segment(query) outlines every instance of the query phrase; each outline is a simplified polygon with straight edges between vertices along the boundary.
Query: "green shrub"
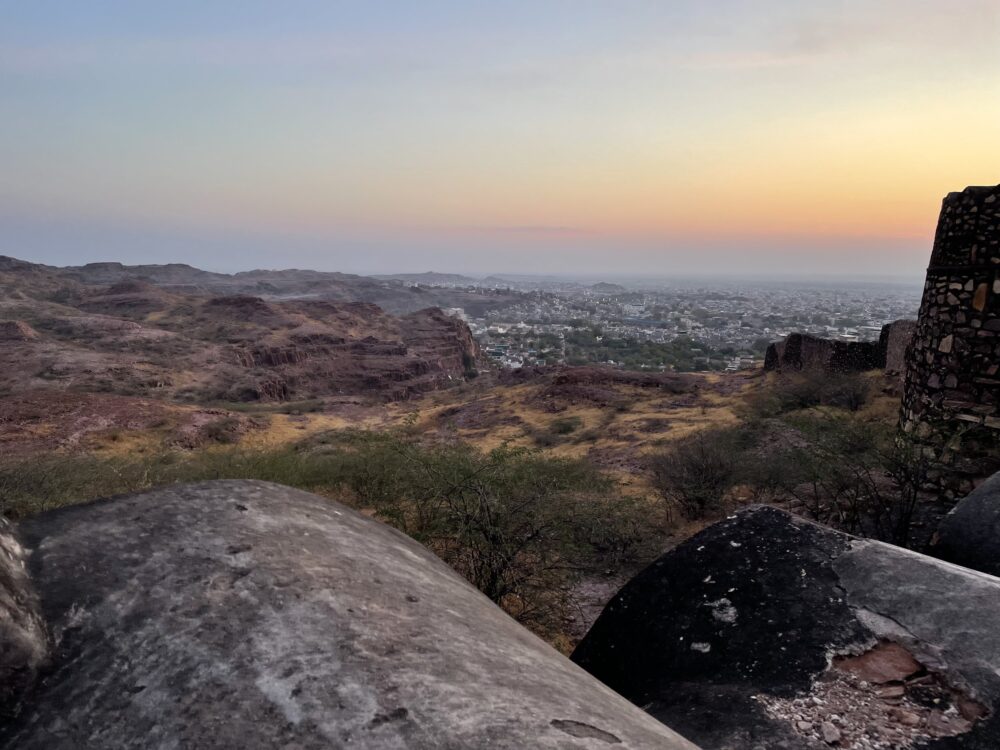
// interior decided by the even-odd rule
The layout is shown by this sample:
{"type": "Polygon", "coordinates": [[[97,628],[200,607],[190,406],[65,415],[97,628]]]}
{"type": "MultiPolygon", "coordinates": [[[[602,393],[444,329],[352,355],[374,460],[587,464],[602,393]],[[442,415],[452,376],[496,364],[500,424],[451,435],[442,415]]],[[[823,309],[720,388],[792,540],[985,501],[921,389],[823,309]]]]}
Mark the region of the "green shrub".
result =
{"type": "Polygon", "coordinates": [[[750,418],[765,418],[778,416],[791,412],[821,406],[833,407],[853,412],[858,410],[868,402],[870,391],[869,381],[861,373],[830,373],[819,370],[812,370],[789,374],[779,374],[771,382],[751,393],[746,399],[745,411],[750,418]]]}
{"type": "Polygon", "coordinates": [[[489,597],[521,621],[538,624],[554,607],[549,595],[581,571],[606,567],[610,562],[634,559],[649,548],[650,524],[634,503],[611,497],[609,480],[583,461],[543,457],[529,450],[504,447],[485,454],[461,443],[425,447],[390,433],[342,433],[324,447],[334,471],[361,505],[374,508],[381,517],[433,549],[489,597]]]}
{"type": "Polygon", "coordinates": [[[572,416],[570,417],[563,417],[552,421],[549,426],[549,431],[555,435],[568,435],[576,431],[582,424],[582,420],[578,417],[572,416]]]}
{"type": "Polygon", "coordinates": [[[825,387],[821,395],[821,404],[845,409],[852,412],[858,411],[868,402],[870,394],[870,383],[863,375],[856,373],[852,374],[838,374],[830,375],[825,381],[825,387]]]}
{"type": "Polygon", "coordinates": [[[16,518],[72,503],[179,482],[243,478],[271,481],[323,494],[375,512],[377,516],[424,543],[513,616],[544,635],[556,631],[567,611],[570,583],[582,573],[645,561],[656,553],[657,528],[650,520],[650,509],[640,502],[615,497],[608,479],[583,461],[549,458],[532,451],[505,447],[485,454],[464,443],[421,445],[405,429],[384,434],[352,430],[325,434],[295,447],[256,451],[221,445],[194,453],[178,451],[133,459],[62,456],[0,465],[0,513],[16,518]]]}
{"type": "Polygon", "coordinates": [[[202,427],[201,431],[205,438],[211,441],[223,444],[232,444],[238,441],[241,428],[241,424],[240,420],[234,417],[224,417],[220,419],[207,424],[202,427]]]}
{"type": "Polygon", "coordinates": [[[529,433],[534,443],[537,447],[544,448],[554,447],[562,442],[561,437],[548,431],[529,430],[529,433]]]}
{"type": "Polygon", "coordinates": [[[654,486],[663,498],[680,506],[685,515],[691,518],[702,518],[714,510],[720,510],[725,493],[737,483],[744,468],[750,438],[747,432],[741,429],[715,428],[700,432],[672,444],[665,452],[652,456],[649,461],[654,486]]]}

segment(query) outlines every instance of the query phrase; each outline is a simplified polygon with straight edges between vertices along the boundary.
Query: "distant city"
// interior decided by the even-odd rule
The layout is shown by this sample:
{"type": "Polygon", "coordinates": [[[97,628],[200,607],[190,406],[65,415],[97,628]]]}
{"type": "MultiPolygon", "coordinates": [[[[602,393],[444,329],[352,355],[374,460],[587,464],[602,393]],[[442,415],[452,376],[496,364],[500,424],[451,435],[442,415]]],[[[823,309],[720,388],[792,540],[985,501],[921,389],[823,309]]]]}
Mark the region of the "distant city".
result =
{"type": "Polygon", "coordinates": [[[768,344],[796,331],[843,341],[876,341],[885,323],[916,316],[922,289],[918,285],[862,282],[852,283],[683,282],[588,283],[518,277],[490,277],[478,281],[456,275],[423,274],[392,277],[411,285],[447,287],[489,295],[505,289],[517,293],[512,304],[474,316],[458,307],[446,311],[466,321],[487,355],[500,366],[512,368],[548,364],[602,364],[636,370],[729,371],[759,367],[768,344]]]}

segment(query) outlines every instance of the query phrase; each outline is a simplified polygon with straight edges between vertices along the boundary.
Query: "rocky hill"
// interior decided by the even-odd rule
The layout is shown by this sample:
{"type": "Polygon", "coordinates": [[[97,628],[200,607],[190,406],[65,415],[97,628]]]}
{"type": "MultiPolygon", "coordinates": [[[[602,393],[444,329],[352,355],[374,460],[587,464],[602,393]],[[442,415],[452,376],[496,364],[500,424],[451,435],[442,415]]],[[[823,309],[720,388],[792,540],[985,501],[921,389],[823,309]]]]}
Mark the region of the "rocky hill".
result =
{"type": "MultiPolygon", "coordinates": [[[[60,270],[3,258],[0,265],[0,345],[5,361],[14,364],[0,372],[0,388],[8,394],[45,387],[163,397],[184,401],[269,401],[352,395],[395,401],[459,382],[475,371],[480,351],[464,323],[431,308],[395,317],[369,301],[264,297],[235,293],[246,285],[232,278],[179,265],[126,267],[116,264],[97,264],[60,270]]],[[[290,272],[299,284],[301,272],[290,272]]]]}
{"type": "Polygon", "coordinates": [[[431,272],[378,275],[373,278],[401,281],[414,284],[460,286],[471,286],[477,284],[477,279],[459,274],[431,272]]]}
{"type": "Polygon", "coordinates": [[[29,263],[0,255],[0,290],[27,280],[31,288],[74,289],[77,285],[107,287],[121,283],[144,282],[172,292],[203,295],[245,295],[279,299],[295,298],[345,302],[363,302],[375,304],[390,313],[403,314],[431,307],[461,307],[478,316],[487,310],[506,306],[517,299],[516,292],[449,288],[430,285],[438,283],[435,274],[422,285],[414,285],[410,279],[398,277],[371,277],[340,273],[296,269],[274,270],[256,270],[231,274],[209,272],[184,264],[125,265],[111,261],[63,268],[29,263]]]}

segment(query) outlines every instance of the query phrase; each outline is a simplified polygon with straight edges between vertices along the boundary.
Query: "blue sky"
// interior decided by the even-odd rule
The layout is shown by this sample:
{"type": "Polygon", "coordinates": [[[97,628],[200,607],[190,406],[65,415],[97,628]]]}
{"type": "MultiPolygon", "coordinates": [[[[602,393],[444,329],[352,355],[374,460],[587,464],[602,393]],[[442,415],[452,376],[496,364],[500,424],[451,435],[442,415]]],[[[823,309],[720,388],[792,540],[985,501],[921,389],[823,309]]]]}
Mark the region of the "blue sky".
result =
{"type": "Polygon", "coordinates": [[[1000,10],[993,0],[855,2],[566,2],[525,3],[0,2],[0,253],[56,264],[115,259],[131,262],[185,261],[222,270],[293,266],[364,272],[447,270],[478,272],[698,273],[712,271],[918,276],[925,261],[941,196],[971,183],[1000,183],[1000,10]]]}

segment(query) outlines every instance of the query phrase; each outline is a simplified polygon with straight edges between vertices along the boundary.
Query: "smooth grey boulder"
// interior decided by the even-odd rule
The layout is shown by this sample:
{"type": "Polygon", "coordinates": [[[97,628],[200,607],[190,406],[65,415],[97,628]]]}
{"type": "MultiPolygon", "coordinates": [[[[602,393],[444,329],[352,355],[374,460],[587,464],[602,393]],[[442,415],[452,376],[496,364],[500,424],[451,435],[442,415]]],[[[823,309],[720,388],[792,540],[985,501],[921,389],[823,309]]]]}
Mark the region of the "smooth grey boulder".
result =
{"type": "Polygon", "coordinates": [[[222,481],[164,489],[50,512],[22,522],[18,531],[31,553],[29,566],[56,643],[53,667],[37,684],[17,719],[0,734],[0,747],[10,750],[112,748],[295,748],[649,748],[691,750],[694,746],[604,686],[512,620],[422,546],[386,526],[331,501],[301,491],[262,482],[222,481]]]}
{"type": "Polygon", "coordinates": [[[571,658],[598,678],[708,750],[807,750],[827,746],[997,750],[1000,740],[1000,579],[889,545],[855,538],[768,507],[751,508],[712,526],[666,554],[633,579],[610,602],[571,658]]]}
{"type": "Polygon", "coordinates": [[[13,534],[7,521],[0,517],[0,722],[5,715],[15,711],[22,694],[34,681],[39,670],[49,657],[49,643],[38,600],[26,570],[24,550],[13,534]]]}
{"type": "Polygon", "coordinates": [[[1000,575],[1000,473],[996,473],[958,503],[945,517],[939,527],[934,544],[931,549],[934,555],[957,564],[994,575],[1000,575]]]}

